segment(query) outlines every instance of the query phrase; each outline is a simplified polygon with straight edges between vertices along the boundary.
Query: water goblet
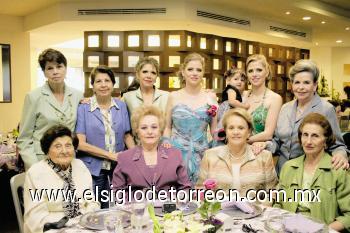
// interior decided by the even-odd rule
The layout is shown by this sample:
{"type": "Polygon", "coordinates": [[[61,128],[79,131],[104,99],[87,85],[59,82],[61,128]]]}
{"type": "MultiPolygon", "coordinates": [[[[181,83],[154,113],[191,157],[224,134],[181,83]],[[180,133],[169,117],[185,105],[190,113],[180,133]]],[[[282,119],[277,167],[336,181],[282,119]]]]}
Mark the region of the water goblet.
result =
{"type": "Polygon", "coordinates": [[[185,211],[190,207],[188,207],[189,203],[189,198],[187,194],[183,192],[179,192],[177,196],[177,207],[180,211],[184,212],[185,211]]]}
{"type": "Polygon", "coordinates": [[[119,216],[115,215],[111,215],[113,214],[104,216],[104,225],[106,230],[110,233],[115,233],[116,230],[118,226],[119,225],[121,224],[121,220],[120,220],[119,216]]]}
{"type": "Polygon", "coordinates": [[[143,217],[145,213],[146,206],[146,202],[144,200],[140,201],[136,201],[136,199],[132,204],[132,212],[135,218],[134,226],[138,232],[141,232],[142,228],[142,223],[143,217]]]}

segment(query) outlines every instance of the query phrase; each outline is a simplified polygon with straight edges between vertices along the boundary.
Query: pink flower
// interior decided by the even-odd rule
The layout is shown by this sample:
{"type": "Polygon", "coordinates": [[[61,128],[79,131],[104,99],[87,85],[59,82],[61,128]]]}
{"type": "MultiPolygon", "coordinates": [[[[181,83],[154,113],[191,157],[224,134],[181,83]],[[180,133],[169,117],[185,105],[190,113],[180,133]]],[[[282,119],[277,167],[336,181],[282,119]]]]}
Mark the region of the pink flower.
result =
{"type": "Polygon", "coordinates": [[[216,105],[210,105],[208,104],[207,114],[212,117],[215,117],[217,113],[218,108],[217,107],[216,105]]]}
{"type": "Polygon", "coordinates": [[[214,190],[215,189],[217,185],[217,181],[214,179],[206,179],[203,184],[206,189],[214,190]]]}

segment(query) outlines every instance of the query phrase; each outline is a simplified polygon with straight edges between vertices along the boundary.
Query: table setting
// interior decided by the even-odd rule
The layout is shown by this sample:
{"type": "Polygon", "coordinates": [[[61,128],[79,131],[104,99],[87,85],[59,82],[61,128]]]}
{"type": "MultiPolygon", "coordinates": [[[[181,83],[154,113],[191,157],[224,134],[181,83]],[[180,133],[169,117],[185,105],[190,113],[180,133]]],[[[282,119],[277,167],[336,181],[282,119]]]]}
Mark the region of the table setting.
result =
{"type": "Polygon", "coordinates": [[[96,232],[102,233],[139,232],[147,233],[152,232],[156,233],[165,232],[246,232],[254,233],[261,232],[309,232],[337,232],[327,227],[327,225],[301,215],[288,212],[284,210],[246,202],[227,202],[221,203],[221,208],[217,210],[210,209],[212,206],[207,209],[207,216],[203,215],[200,208],[203,208],[204,203],[189,203],[189,206],[197,205],[197,207],[194,212],[190,206],[188,210],[180,210],[177,204],[176,209],[170,213],[164,213],[160,214],[158,209],[161,209],[170,202],[164,202],[161,208],[159,203],[150,203],[142,202],[140,208],[134,203],[122,206],[115,206],[109,209],[100,210],[82,215],[68,221],[64,228],[46,231],[50,233],[64,233],[79,232],[83,233],[96,232]]]}

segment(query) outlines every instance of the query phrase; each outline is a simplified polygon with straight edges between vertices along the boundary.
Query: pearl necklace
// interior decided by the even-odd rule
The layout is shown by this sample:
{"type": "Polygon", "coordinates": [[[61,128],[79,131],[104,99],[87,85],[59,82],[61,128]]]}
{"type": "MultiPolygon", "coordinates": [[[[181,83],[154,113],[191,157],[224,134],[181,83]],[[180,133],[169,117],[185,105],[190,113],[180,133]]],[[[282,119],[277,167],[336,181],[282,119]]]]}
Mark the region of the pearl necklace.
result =
{"type": "Polygon", "coordinates": [[[229,151],[229,155],[230,155],[232,159],[237,160],[239,160],[245,157],[246,155],[245,151],[246,152],[245,150],[242,154],[243,155],[237,156],[236,156],[230,152],[229,151]]]}

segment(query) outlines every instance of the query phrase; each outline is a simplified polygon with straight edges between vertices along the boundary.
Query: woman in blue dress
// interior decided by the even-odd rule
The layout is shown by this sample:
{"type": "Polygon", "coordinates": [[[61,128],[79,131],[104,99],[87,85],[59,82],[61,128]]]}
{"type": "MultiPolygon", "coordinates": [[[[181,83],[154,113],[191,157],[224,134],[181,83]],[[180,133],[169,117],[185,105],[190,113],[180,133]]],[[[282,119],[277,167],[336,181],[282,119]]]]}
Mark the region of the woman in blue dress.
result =
{"type": "Polygon", "coordinates": [[[182,151],[183,160],[185,163],[189,177],[192,183],[195,184],[198,178],[199,167],[204,151],[209,148],[209,144],[207,136],[208,132],[208,126],[210,126],[210,132],[212,136],[217,124],[216,114],[217,104],[215,94],[206,91],[202,88],[202,84],[205,67],[204,58],[200,55],[196,53],[192,53],[185,57],[184,62],[180,67],[178,75],[181,81],[185,85],[182,89],[172,92],[169,96],[166,113],[166,126],[164,134],[165,137],[170,137],[173,145],[182,151]]]}

